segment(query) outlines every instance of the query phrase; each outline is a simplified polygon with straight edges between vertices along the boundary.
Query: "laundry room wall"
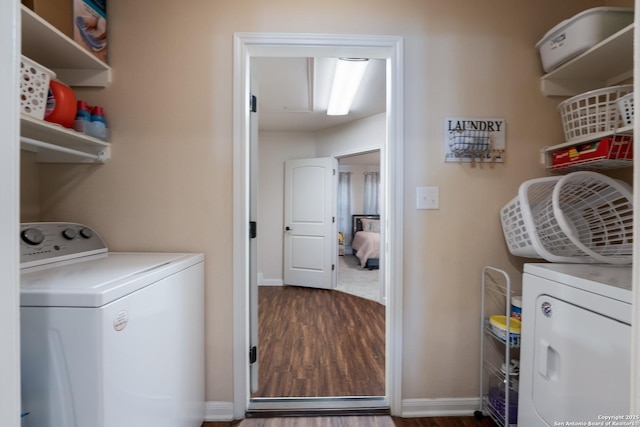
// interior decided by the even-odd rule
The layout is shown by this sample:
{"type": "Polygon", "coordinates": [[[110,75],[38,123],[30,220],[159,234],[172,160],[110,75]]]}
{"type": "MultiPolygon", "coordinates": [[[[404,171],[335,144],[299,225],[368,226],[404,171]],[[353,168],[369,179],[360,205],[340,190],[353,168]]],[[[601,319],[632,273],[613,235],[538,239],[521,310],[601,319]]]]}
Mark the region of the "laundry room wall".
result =
{"type": "Polygon", "coordinates": [[[107,90],[78,90],[79,97],[104,106],[112,131],[113,157],[106,165],[39,165],[39,220],[65,220],[86,223],[100,232],[113,251],[200,251],[206,254],[206,322],[207,400],[213,403],[233,401],[232,160],[233,33],[240,32],[316,33],[400,35],[404,38],[404,169],[396,171],[404,182],[403,284],[403,310],[402,398],[406,400],[477,398],[478,380],[480,269],[488,264],[508,270],[518,286],[522,260],[508,255],[501,232],[498,210],[515,195],[521,181],[547,174],[539,162],[539,149],[562,141],[557,99],[544,97],[539,90],[540,64],[534,45],[555,24],[587,8],[611,4],[633,5],[633,1],[558,0],[366,0],[302,2],[293,0],[177,1],[114,1],[109,4],[109,42],[114,81],[107,90]],[[452,116],[504,118],[507,124],[505,163],[483,167],[443,162],[443,118],[452,116]],[[415,210],[415,187],[427,185],[440,187],[440,210],[415,210]]]}
{"type": "Polygon", "coordinates": [[[20,218],[21,222],[34,222],[40,220],[40,194],[39,169],[35,161],[36,157],[35,153],[22,150],[20,158],[21,162],[20,169],[21,176],[20,183],[20,218]]]}

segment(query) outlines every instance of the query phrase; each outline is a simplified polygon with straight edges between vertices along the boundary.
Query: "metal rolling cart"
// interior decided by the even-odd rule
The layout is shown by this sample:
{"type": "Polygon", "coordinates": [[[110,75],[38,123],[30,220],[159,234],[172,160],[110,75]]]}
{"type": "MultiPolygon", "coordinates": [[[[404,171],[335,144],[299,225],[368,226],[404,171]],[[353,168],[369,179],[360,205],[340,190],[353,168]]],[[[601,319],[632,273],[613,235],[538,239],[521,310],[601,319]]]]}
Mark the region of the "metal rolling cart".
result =
{"type": "Polygon", "coordinates": [[[511,299],[514,294],[509,276],[505,271],[488,266],[482,270],[482,285],[480,337],[480,408],[473,414],[479,419],[488,414],[499,426],[517,426],[518,385],[520,332],[520,321],[512,317],[511,299]]]}

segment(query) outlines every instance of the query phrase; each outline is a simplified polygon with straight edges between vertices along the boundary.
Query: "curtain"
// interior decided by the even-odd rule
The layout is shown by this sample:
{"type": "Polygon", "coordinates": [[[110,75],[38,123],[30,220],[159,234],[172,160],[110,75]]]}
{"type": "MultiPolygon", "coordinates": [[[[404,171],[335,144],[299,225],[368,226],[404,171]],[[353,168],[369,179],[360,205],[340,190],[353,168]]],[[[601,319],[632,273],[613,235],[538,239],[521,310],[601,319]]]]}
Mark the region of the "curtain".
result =
{"type": "Polygon", "coordinates": [[[350,247],[351,243],[352,228],[351,219],[351,172],[340,172],[338,182],[338,231],[342,233],[344,238],[344,247],[350,247]]]}
{"type": "Polygon", "coordinates": [[[365,172],[363,203],[363,213],[367,215],[375,215],[379,214],[379,176],[379,172],[365,172]]]}

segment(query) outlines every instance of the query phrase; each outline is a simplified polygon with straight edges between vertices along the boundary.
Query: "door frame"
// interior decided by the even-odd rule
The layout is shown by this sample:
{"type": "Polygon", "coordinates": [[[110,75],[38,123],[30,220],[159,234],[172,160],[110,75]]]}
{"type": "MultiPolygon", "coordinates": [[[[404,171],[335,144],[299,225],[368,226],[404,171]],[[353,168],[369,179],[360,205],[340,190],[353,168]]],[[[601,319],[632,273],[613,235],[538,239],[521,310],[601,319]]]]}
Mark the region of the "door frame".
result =
{"type": "Polygon", "coordinates": [[[384,228],[387,232],[387,238],[382,244],[382,255],[386,256],[384,282],[388,285],[386,319],[386,367],[385,372],[386,394],[385,399],[393,415],[401,415],[402,369],[402,314],[403,179],[403,40],[400,36],[256,33],[234,33],[233,91],[233,278],[233,299],[234,418],[243,419],[250,403],[249,348],[250,344],[249,325],[249,136],[250,57],[255,56],[288,57],[295,56],[355,56],[387,59],[387,142],[381,161],[381,171],[386,179],[381,183],[386,195],[384,228]]]}
{"type": "Polygon", "coordinates": [[[0,67],[0,133],[4,142],[0,145],[0,196],[3,202],[0,208],[0,235],[7,236],[0,244],[0,274],[2,286],[0,288],[0,345],[0,376],[3,380],[0,386],[0,419],[5,427],[16,427],[20,425],[21,400],[20,363],[20,271],[19,267],[20,183],[20,111],[18,101],[20,95],[19,80],[20,49],[21,37],[20,2],[14,1],[0,3],[0,55],[5,66],[0,67]]]}

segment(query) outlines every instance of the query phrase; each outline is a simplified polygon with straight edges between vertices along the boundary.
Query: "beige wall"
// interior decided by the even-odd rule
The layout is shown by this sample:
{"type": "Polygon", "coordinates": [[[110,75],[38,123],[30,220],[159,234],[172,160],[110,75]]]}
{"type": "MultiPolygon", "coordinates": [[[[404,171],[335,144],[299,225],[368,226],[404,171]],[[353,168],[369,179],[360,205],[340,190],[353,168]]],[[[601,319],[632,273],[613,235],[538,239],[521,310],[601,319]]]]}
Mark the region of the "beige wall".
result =
{"type": "Polygon", "coordinates": [[[40,219],[82,221],[100,230],[112,250],[193,251],[207,254],[207,401],[233,401],[232,310],[232,37],[234,32],[294,32],[401,35],[405,41],[404,146],[404,179],[404,283],[391,285],[404,288],[403,398],[473,397],[477,396],[479,326],[480,268],[488,264],[509,270],[518,286],[522,260],[507,255],[497,211],[514,196],[521,181],[546,174],[538,163],[540,147],[561,142],[560,118],[554,109],[559,100],[542,97],[539,88],[540,66],[534,45],[555,23],[584,9],[602,5],[605,1],[567,0],[363,0],[308,2],[289,0],[188,1],[114,1],[109,4],[110,54],[115,80],[108,90],[79,92],[84,99],[104,105],[113,133],[113,159],[103,166],[49,165],[40,166],[40,219]],[[506,164],[483,168],[443,162],[443,118],[447,116],[503,117],[507,124],[506,164]],[[440,186],[440,211],[415,211],[415,186],[440,186]]]}

